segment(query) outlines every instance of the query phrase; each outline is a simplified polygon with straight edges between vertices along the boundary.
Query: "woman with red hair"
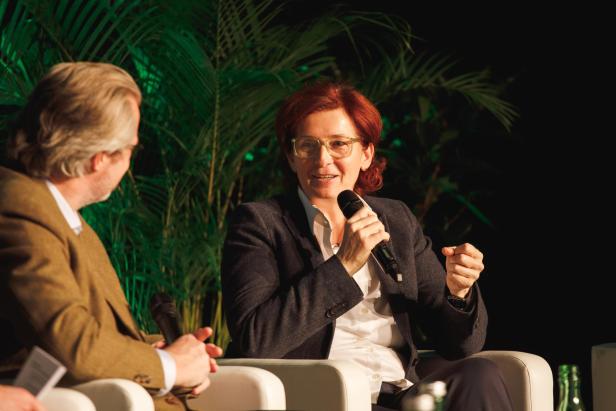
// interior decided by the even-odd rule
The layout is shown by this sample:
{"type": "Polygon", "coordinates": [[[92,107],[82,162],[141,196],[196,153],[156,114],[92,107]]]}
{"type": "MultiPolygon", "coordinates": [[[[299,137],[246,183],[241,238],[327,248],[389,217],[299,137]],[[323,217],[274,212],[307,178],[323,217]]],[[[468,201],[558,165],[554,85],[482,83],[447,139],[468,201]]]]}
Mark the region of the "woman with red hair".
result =
{"type": "Polygon", "coordinates": [[[483,268],[483,255],[470,244],[442,248],[447,268],[442,267],[414,215],[402,202],[366,195],[381,188],[384,162],[375,159],[375,150],[380,138],[382,123],[378,110],[367,98],[350,86],[322,81],[303,88],[288,98],[279,110],[276,121],[277,136],[293,186],[285,195],[264,201],[241,204],[235,212],[224,247],[222,270],[223,302],[232,339],[227,356],[271,358],[341,359],[353,362],[363,369],[371,385],[373,410],[401,409],[404,400],[416,394],[418,382],[444,380],[448,385],[446,410],[511,410],[511,404],[500,373],[489,360],[465,357],[482,349],[486,334],[487,314],[476,282],[483,268]],[[421,323],[440,355],[450,361],[440,361],[438,366],[417,367],[419,362],[412,323],[421,323]],[[392,276],[371,255],[371,250],[384,241],[398,265],[397,275],[392,276]],[[338,204],[338,195],[345,190],[354,190],[360,196],[359,210],[346,219],[338,204]]]}

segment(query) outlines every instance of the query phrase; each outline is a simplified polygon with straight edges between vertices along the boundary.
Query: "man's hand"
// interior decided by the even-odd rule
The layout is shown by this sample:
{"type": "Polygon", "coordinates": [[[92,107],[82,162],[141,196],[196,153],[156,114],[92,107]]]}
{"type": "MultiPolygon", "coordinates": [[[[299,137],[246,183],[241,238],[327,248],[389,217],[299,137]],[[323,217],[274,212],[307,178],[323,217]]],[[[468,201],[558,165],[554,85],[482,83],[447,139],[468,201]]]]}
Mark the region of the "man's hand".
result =
{"type": "Polygon", "coordinates": [[[222,349],[212,344],[204,344],[204,341],[212,335],[212,329],[208,327],[198,329],[194,334],[187,334],[182,336],[171,344],[167,346],[159,342],[154,344],[155,348],[161,348],[168,352],[174,359],[176,364],[176,381],[175,386],[184,387],[193,387],[192,394],[197,395],[204,391],[210,385],[209,376],[209,372],[216,372],[218,367],[214,358],[222,355],[222,349]]]}
{"type": "MultiPolygon", "coordinates": [[[[218,366],[215,360],[215,358],[222,356],[223,350],[214,344],[210,343],[205,343],[205,349],[210,358],[210,370],[213,374],[218,370],[218,366]]],[[[213,332],[210,327],[199,328],[193,335],[200,341],[204,341],[211,336],[213,332]]]]}
{"type": "Polygon", "coordinates": [[[46,409],[32,394],[23,388],[10,386],[0,385],[0,411],[45,411],[46,409]]]}
{"type": "MultiPolygon", "coordinates": [[[[216,371],[218,367],[214,358],[222,354],[222,350],[213,344],[204,344],[205,340],[212,335],[212,329],[208,327],[200,328],[193,334],[185,334],[172,343],[162,348],[169,353],[175,361],[176,373],[175,386],[180,387],[192,388],[192,394],[197,395],[204,391],[210,384],[209,374],[216,371]]],[[[156,348],[161,347],[161,343],[155,343],[156,348]]]]}
{"type": "Polygon", "coordinates": [[[446,282],[448,288],[451,294],[460,298],[465,298],[473,284],[477,281],[484,268],[483,262],[483,254],[468,242],[458,246],[443,247],[442,252],[446,259],[446,269],[447,273],[446,282]]]}

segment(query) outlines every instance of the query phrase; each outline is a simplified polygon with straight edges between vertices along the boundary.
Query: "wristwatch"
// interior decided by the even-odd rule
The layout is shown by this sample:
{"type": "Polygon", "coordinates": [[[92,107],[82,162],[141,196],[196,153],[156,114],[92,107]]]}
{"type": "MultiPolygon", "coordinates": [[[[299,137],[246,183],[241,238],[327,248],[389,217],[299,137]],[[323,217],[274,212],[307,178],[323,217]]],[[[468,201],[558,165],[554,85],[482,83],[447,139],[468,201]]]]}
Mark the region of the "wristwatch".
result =
{"type": "Polygon", "coordinates": [[[467,305],[467,301],[465,298],[461,298],[454,295],[448,294],[446,298],[447,298],[448,302],[455,308],[461,310],[465,310],[467,305]]]}

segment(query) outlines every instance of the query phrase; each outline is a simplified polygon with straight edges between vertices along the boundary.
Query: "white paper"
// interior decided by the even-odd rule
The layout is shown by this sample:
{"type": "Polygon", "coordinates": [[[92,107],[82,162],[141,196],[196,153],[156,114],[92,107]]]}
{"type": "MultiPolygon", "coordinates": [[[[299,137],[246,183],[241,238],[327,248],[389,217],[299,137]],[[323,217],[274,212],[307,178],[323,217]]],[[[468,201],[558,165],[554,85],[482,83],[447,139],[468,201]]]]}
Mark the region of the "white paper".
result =
{"type": "Polygon", "coordinates": [[[48,353],[36,346],[35,346],[20,371],[15,380],[14,385],[24,388],[35,396],[40,399],[55,385],[66,372],[66,368],[58,361],[48,353]]]}

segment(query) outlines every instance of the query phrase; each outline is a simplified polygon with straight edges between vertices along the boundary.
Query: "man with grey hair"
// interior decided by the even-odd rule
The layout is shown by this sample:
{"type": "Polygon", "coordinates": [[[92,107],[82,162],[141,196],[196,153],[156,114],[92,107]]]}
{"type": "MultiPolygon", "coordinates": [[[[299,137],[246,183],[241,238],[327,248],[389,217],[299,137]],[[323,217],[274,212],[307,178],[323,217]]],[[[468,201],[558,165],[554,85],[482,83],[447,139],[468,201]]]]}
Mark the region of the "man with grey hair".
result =
{"type": "Polygon", "coordinates": [[[62,362],[68,371],[63,383],[70,384],[102,378],[125,378],[139,383],[154,395],[157,410],[185,409],[183,404],[169,392],[174,388],[191,388],[193,394],[200,394],[209,384],[208,374],[216,370],[215,357],[223,353],[216,345],[203,343],[211,334],[211,329],[203,328],[183,336],[168,346],[148,338],[136,327],[116,274],[97,235],[77,212],[83,207],[106,199],[117,186],[129,167],[131,154],[138,144],[141,94],[133,79],[123,70],[111,64],[80,62],[57,64],[37,85],[19,118],[16,133],[9,139],[8,152],[12,165],[0,168],[0,326],[4,332],[0,344],[0,376],[9,376],[19,368],[34,344],[40,346],[62,362]]]}

